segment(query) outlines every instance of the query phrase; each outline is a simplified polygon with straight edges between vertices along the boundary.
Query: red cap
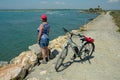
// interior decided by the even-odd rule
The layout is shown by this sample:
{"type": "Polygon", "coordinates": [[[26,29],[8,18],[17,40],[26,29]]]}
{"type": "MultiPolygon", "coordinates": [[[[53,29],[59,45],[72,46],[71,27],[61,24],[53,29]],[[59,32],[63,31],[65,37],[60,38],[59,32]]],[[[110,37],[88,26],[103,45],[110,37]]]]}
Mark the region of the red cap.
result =
{"type": "Polygon", "coordinates": [[[46,20],[47,18],[47,17],[44,13],[41,17],[41,20],[46,20]]]}

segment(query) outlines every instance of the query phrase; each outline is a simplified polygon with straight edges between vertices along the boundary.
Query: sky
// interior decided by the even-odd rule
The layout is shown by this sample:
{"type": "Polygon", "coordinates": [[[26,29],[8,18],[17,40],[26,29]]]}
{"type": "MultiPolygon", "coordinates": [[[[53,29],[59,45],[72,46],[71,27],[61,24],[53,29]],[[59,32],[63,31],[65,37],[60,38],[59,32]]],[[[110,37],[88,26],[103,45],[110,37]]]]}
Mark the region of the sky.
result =
{"type": "Polygon", "coordinates": [[[102,7],[100,8],[107,9],[115,9],[120,10],[120,0],[0,0],[0,9],[86,9],[99,7],[97,6],[99,5],[102,7]]]}

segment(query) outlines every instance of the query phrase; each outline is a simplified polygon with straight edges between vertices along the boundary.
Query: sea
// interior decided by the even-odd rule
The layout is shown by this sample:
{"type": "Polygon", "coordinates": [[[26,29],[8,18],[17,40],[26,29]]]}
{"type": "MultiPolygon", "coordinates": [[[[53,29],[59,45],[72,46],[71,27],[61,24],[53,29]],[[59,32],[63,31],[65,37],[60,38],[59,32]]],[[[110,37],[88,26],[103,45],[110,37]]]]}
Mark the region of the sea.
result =
{"type": "Polygon", "coordinates": [[[43,9],[41,10],[0,10],[0,61],[9,61],[13,58],[19,55],[21,52],[26,51],[27,51],[29,46],[37,43],[37,29],[39,26],[41,22],[40,17],[42,14],[46,14],[48,17],[48,21],[50,25],[50,40],[52,40],[56,38],[65,34],[63,30],[61,29],[64,27],[68,29],[69,31],[73,30],[78,29],[83,25],[86,24],[92,19],[96,18],[99,14],[89,13],[82,13],[80,9],[43,9]]]}

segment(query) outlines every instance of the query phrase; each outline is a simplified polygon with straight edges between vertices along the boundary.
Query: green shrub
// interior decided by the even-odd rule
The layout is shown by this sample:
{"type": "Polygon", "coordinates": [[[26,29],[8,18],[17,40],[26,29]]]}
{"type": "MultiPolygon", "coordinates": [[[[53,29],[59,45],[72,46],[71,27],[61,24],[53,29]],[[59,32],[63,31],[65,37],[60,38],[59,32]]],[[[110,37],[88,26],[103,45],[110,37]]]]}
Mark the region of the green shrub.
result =
{"type": "Polygon", "coordinates": [[[116,24],[119,28],[118,30],[120,33],[120,10],[114,10],[116,11],[111,11],[111,13],[110,13],[113,17],[114,20],[116,24]]]}

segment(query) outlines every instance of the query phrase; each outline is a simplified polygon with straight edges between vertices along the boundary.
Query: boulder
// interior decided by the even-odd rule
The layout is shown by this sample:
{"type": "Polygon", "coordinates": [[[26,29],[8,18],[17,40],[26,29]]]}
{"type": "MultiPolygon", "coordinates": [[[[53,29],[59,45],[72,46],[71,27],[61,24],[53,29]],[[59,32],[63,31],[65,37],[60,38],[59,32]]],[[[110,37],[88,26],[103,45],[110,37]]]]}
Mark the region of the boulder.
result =
{"type": "Polygon", "coordinates": [[[67,36],[59,36],[59,37],[51,41],[50,40],[49,49],[51,50],[58,49],[60,52],[63,45],[64,45],[67,38],[67,36]]]}
{"type": "Polygon", "coordinates": [[[11,79],[16,80],[20,79],[21,80],[27,75],[28,71],[32,69],[37,62],[37,56],[31,51],[26,51],[22,52],[18,57],[16,57],[9,62],[11,63],[7,65],[2,67],[1,69],[0,67],[0,80],[10,80],[11,79]]]}
{"type": "Polygon", "coordinates": [[[59,43],[55,45],[55,48],[61,48],[62,45],[59,43]]]}
{"type": "Polygon", "coordinates": [[[38,54],[42,53],[41,52],[40,46],[37,44],[35,44],[28,47],[28,49],[30,49],[33,53],[38,54]]]}
{"type": "Polygon", "coordinates": [[[19,56],[15,58],[10,61],[11,64],[20,64],[27,69],[28,69],[34,66],[37,62],[37,56],[31,51],[25,51],[23,52],[19,55],[19,56]]]}
{"type": "Polygon", "coordinates": [[[27,48],[31,51],[33,51],[31,52],[37,55],[37,59],[40,59],[42,54],[41,51],[40,46],[38,44],[34,44],[30,46],[27,48]]]}
{"type": "Polygon", "coordinates": [[[19,80],[17,79],[22,80],[25,76],[27,71],[26,70],[22,65],[23,64],[16,64],[18,65],[14,64],[10,64],[1,68],[0,69],[0,80],[12,80],[10,79],[19,80]]]}

